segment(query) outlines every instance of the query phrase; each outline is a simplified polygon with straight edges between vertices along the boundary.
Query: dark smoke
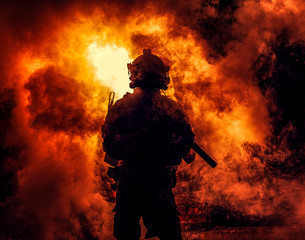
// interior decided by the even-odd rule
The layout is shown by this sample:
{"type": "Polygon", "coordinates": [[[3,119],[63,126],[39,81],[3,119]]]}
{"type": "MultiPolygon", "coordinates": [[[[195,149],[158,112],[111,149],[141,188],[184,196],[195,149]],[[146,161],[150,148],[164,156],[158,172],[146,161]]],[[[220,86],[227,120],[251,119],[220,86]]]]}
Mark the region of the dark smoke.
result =
{"type": "Polygon", "coordinates": [[[243,1],[233,0],[222,0],[216,1],[211,0],[207,1],[202,1],[202,9],[201,7],[202,14],[202,18],[198,18],[198,23],[199,31],[203,39],[208,40],[208,45],[211,49],[210,58],[217,58],[220,56],[225,56],[230,49],[230,42],[238,40],[233,31],[232,26],[236,22],[236,18],[234,15],[235,11],[243,1]]]}
{"type": "Polygon", "coordinates": [[[52,67],[47,69],[43,69],[36,72],[31,76],[28,82],[24,87],[30,91],[30,103],[28,108],[33,118],[32,123],[32,128],[46,128],[52,131],[66,131],[68,130],[75,134],[81,135],[92,132],[95,132],[99,130],[102,119],[94,119],[87,113],[85,104],[86,100],[86,85],[79,83],[75,80],[58,73],[52,67]]]}
{"type": "Polygon", "coordinates": [[[278,148],[285,147],[289,149],[290,153],[284,161],[270,164],[271,169],[278,170],[287,177],[300,178],[304,181],[305,165],[304,151],[305,137],[305,116],[304,112],[305,106],[305,42],[301,41],[290,43],[290,31],[283,28],[283,32],[273,41],[269,43],[270,49],[267,55],[261,55],[258,59],[256,63],[257,72],[256,76],[263,93],[270,101],[269,111],[273,127],[273,134],[270,140],[270,144],[278,148]]]}
{"type": "Polygon", "coordinates": [[[15,148],[11,147],[12,148],[4,148],[5,144],[7,132],[11,125],[10,120],[12,114],[12,110],[16,107],[16,101],[14,91],[13,89],[4,89],[0,94],[0,127],[1,125],[0,132],[0,145],[1,167],[1,178],[0,182],[1,190],[1,197],[0,195],[1,202],[5,202],[7,198],[15,194],[16,189],[17,185],[16,172],[16,166],[10,166],[8,163],[9,158],[12,156],[18,156],[19,151],[15,148]]]}

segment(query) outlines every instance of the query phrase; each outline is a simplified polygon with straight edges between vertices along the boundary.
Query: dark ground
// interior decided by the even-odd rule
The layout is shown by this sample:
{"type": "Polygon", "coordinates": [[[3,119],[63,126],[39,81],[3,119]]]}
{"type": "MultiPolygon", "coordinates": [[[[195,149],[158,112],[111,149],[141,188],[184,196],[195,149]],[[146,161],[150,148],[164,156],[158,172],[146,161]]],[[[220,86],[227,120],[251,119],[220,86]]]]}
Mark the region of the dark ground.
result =
{"type": "MultiPolygon", "coordinates": [[[[305,229],[301,229],[296,227],[278,227],[272,226],[274,227],[267,227],[263,226],[261,227],[216,227],[208,231],[203,230],[201,231],[187,231],[183,232],[183,240],[305,240],[305,229]]],[[[144,239],[145,234],[145,230],[143,230],[141,240],[144,239]]],[[[152,238],[149,240],[157,240],[160,238],[152,238]]]]}
{"type": "Polygon", "coordinates": [[[202,240],[200,239],[209,240],[257,240],[291,240],[300,240],[305,239],[304,230],[297,229],[292,227],[229,227],[231,228],[225,227],[218,227],[208,231],[199,233],[197,232],[186,232],[183,239],[186,240],[202,240]]]}

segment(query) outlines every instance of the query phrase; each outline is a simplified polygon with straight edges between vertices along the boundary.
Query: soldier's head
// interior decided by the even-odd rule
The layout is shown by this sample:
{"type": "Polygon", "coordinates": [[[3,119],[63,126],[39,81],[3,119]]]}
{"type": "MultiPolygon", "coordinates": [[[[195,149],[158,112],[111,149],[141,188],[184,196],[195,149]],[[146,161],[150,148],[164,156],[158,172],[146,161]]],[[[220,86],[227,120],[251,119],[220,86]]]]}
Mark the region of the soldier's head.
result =
{"type": "Polygon", "coordinates": [[[169,75],[168,77],[169,66],[166,66],[160,58],[152,54],[150,49],[144,49],[143,54],[137,58],[131,63],[127,64],[128,69],[130,74],[130,88],[134,88],[139,87],[143,89],[162,89],[166,90],[170,80],[169,75]]]}

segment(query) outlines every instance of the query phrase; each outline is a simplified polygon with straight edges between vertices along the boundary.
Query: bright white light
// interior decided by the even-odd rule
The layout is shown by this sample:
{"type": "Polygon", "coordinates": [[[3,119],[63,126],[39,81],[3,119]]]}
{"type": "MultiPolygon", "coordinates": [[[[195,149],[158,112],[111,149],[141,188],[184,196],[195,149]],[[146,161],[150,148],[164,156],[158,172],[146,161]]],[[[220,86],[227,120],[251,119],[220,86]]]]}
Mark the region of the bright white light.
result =
{"type": "Polygon", "coordinates": [[[124,48],[120,48],[115,46],[111,46],[107,45],[103,47],[97,45],[97,43],[93,43],[89,45],[87,51],[89,60],[93,65],[96,70],[96,75],[99,80],[105,85],[111,88],[119,97],[123,96],[127,92],[131,92],[131,89],[129,87],[129,82],[130,82],[128,74],[127,63],[133,62],[128,55],[128,51],[124,48]]]}

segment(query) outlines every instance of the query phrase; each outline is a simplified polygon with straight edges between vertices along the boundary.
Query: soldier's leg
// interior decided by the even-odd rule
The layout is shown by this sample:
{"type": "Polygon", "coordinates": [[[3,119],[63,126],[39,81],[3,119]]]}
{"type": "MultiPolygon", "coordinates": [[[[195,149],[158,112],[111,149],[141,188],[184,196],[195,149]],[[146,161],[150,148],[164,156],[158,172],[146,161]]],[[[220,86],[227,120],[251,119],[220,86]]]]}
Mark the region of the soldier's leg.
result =
{"type": "Polygon", "coordinates": [[[114,235],[116,239],[121,240],[138,240],[141,235],[141,230],[139,221],[141,216],[140,214],[138,200],[139,198],[137,189],[132,188],[128,183],[121,181],[118,186],[116,198],[116,203],[114,221],[114,235]]]}
{"type": "Polygon", "coordinates": [[[141,235],[141,230],[139,222],[140,218],[140,216],[131,210],[117,210],[114,217],[114,237],[119,240],[139,240],[139,239],[141,235]]]}
{"type": "Polygon", "coordinates": [[[157,204],[153,207],[153,211],[150,211],[151,215],[152,227],[157,234],[160,240],[182,240],[181,233],[180,219],[179,218],[180,213],[177,211],[174,196],[171,189],[164,189],[160,194],[158,198],[157,204]]]}
{"type": "Polygon", "coordinates": [[[157,234],[160,239],[161,240],[169,240],[167,239],[176,240],[182,240],[181,233],[181,229],[179,217],[177,212],[176,209],[167,209],[169,210],[165,210],[158,215],[157,214],[154,218],[154,224],[157,234]]]}

